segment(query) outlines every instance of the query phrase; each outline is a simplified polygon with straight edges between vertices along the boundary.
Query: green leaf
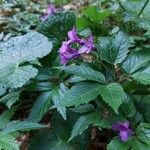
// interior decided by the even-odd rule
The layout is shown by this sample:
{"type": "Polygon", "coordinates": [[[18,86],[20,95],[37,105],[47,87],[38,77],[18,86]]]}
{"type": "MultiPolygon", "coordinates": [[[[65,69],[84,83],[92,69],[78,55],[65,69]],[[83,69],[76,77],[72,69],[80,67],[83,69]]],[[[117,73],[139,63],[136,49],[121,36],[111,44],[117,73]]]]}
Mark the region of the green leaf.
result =
{"type": "Polygon", "coordinates": [[[28,120],[34,122],[40,121],[44,115],[48,110],[50,107],[50,106],[52,99],[53,89],[52,91],[46,92],[39,96],[37,100],[35,102],[33,106],[29,115],[28,120]]]}
{"type": "Polygon", "coordinates": [[[49,131],[45,131],[41,132],[31,138],[31,141],[29,143],[29,150],[42,150],[40,149],[45,150],[52,150],[53,148],[59,141],[53,132],[49,131]]]}
{"type": "Polygon", "coordinates": [[[133,117],[136,113],[136,108],[135,108],[134,104],[130,98],[129,100],[122,103],[119,109],[119,114],[124,117],[127,118],[133,117]]]}
{"type": "Polygon", "coordinates": [[[131,74],[132,74],[136,71],[143,67],[144,65],[145,67],[148,63],[149,61],[150,63],[150,53],[147,51],[142,51],[144,52],[138,51],[140,52],[136,52],[129,55],[122,64],[122,67],[126,73],[131,74]]]}
{"type": "Polygon", "coordinates": [[[118,113],[118,109],[119,107],[122,103],[125,97],[125,93],[124,93],[123,89],[120,84],[116,83],[112,83],[108,85],[106,85],[108,86],[104,85],[100,87],[100,92],[103,99],[108,105],[112,107],[113,110],[117,113],[118,113]]]}
{"type": "Polygon", "coordinates": [[[0,56],[0,65],[1,63],[0,70],[0,89],[1,89],[0,93],[3,94],[7,88],[16,88],[21,87],[28,81],[32,78],[34,78],[37,74],[38,70],[32,66],[31,65],[21,66],[22,65],[27,62],[35,61],[39,58],[41,58],[50,53],[52,48],[52,43],[48,41],[48,39],[44,36],[36,32],[32,32],[22,36],[13,37],[5,43],[1,43],[1,48],[2,50],[0,56]]]}
{"type": "Polygon", "coordinates": [[[101,58],[109,63],[113,64],[116,63],[114,64],[120,63],[126,58],[128,51],[129,53],[128,46],[129,46],[128,42],[128,38],[123,32],[119,32],[115,37],[114,39],[107,38],[103,38],[99,40],[97,47],[99,54],[101,58]]]}
{"type": "Polygon", "coordinates": [[[87,103],[92,100],[96,98],[99,94],[100,89],[101,85],[102,84],[91,83],[93,84],[87,83],[81,83],[79,84],[78,84],[74,86],[69,90],[66,93],[60,100],[60,102],[57,107],[60,106],[73,106],[73,105],[77,106],[81,104],[87,103]]]}
{"type": "Polygon", "coordinates": [[[142,141],[140,142],[147,144],[145,145],[149,145],[150,148],[150,124],[148,123],[142,123],[137,127],[136,131],[137,137],[138,135],[138,140],[142,141]]]}
{"type": "Polygon", "coordinates": [[[0,150],[19,150],[19,144],[18,146],[17,142],[13,136],[6,134],[4,134],[0,133],[0,150]]]}
{"type": "MultiPolygon", "coordinates": [[[[55,106],[59,105],[61,98],[66,92],[68,90],[66,86],[62,83],[61,83],[59,87],[53,90],[53,94],[52,98],[54,105],[55,106]]],[[[57,108],[57,109],[64,119],[66,120],[66,108],[61,106],[60,106],[58,107],[57,108]]]]}
{"type": "Polygon", "coordinates": [[[147,1],[148,0],[143,0],[141,1],[126,1],[123,3],[123,7],[125,8],[127,15],[126,14],[127,18],[126,16],[125,21],[131,21],[135,23],[140,27],[146,29],[148,29],[149,31],[150,23],[149,15],[150,11],[150,2],[149,0],[145,8],[143,9],[145,10],[142,10],[147,1]]]}
{"type": "Polygon", "coordinates": [[[10,120],[14,114],[16,109],[16,107],[15,107],[11,109],[2,113],[0,116],[0,129],[4,127],[10,120]]]}
{"type": "Polygon", "coordinates": [[[87,18],[90,18],[90,20],[96,23],[100,23],[100,22],[105,20],[105,19],[111,15],[111,10],[107,9],[109,10],[106,9],[102,11],[98,11],[96,6],[91,6],[87,8],[86,8],[83,13],[87,18]]]}
{"type": "Polygon", "coordinates": [[[19,100],[20,94],[21,91],[16,91],[18,92],[12,92],[4,96],[0,99],[0,102],[5,103],[8,108],[10,109],[13,104],[17,101],[19,100]]]}
{"type": "Polygon", "coordinates": [[[147,68],[142,71],[137,72],[131,75],[131,77],[132,77],[136,80],[145,85],[146,85],[150,84],[150,67],[147,68]]]}
{"type": "Polygon", "coordinates": [[[99,72],[94,70],[91,68],[84,66],[62,66],[64,67],[59,67],[57,68],[65,71],[65,72],[73,74],[87,79],[87,80],[91,80],[96,81],[102,83],[106,82],[105,81],[105,78],[103,74],[99,72]]]}
{"type": "Polygon", "coordinates": [[[100,114],[97,110],[96,112],[94,112],[85,116],[80,117],[76,122],[73,127],[72,134],[71,132],[71,137],[69,138],[69,142],[70,141],[77,136],[82,134],[89,126],[89,125],[94,124],[98,123],[96,122],[100,120],[100,114]]]}
{"type": "Polygon", "coordinates": [[[62,12],[64,13],[60,12],[62,13],[56,13],[53,15],[52,15],[46,20],[42,22],[41,23],[38,27],[38,31],[43,34],[49,38],[55,40],[53,41],[57,41],[62,42],[66,37],[69,30],[71,30],[71,29],[75,24],[75,14],[72,12],[62,12]]]}
{"type": "Polygon", "coordinates": [[[116,137],[108,144],[107,149],[108,150],[129,150],[129,149],[131,145],[131,141],[130,140],[127,142],[123,142],[118,138],[116,137]]]}
{"type": "Polygon", "coordinates": [[[145,144],[144,142],[139,140],[136,138],[131,142],[133,142],[132,146],[132,150],[149,150],[150,149],[150,145],[145,144]]]}
{"type": "Polygon", "coordinates": [[[15,133],[13,132],[22,131],[26,131],[33,130],[37,129],[46,128],[47,126],[36,123],[34,123],[26,121],[12,121],[7,124],[6,125],[6,126],[2,128],[1,133],[6,134],[15,133]]]}

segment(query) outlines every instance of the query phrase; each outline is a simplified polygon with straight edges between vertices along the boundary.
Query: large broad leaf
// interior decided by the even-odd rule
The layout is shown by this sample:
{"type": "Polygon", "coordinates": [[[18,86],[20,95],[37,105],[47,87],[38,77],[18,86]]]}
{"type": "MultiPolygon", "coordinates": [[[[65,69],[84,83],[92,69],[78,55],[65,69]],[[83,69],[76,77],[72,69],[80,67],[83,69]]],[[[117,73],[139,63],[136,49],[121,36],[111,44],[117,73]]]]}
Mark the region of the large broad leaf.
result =
{"type": "Polygon", "coordinates": [[[103,83],[105,82],[105,78],[103,74],[88,67],[84,66],[62,66],[64,67],[60,67],[58,68],[65,71],[65,72],[73,74],[84,78],[88,80],[91,80],[103,83]]]}
{"type": "Polygon", "coordinates": [[[88,115],[80,117],[74,125],[73,128],[71,135],[70,139],[69,137],[69,141],[70,141],[77,136],[82,134],[89,126],[89,125],[93,124],[97,124],[97,123],[100,119],[100,114],[97,110],[96,112],[94,112],[88,115]]]}
{"type": "Polygon", "coordinates": [[[126,73],[131,74],[138,70],[144,66],[146,66],[146,63],[147,65],[149,61],[150,63],[150,53],[147,51],[139,52],[141,51],[137,52],[136,52],[129,55],[122,64],[122,67],[126,73]]]}
{"type": "Polygon", "coordinates": [[[60,103],[55,106],[73,106],[73,105],[77,106],[81,104],[87,103],[92,100],[96,98],[99,94],[100,89],[101,85],[102,84],[92,83],[93,84],[89,83],[82,83],[78,84],[74,86],[69,90],[66,93],[60,100],[60,103]]]}
{"type": "Polygon", "coordinates": [[[18,146],[17,142],[13,136],[6,134],[4,134],[0,133],[0,150],[19,150],[19,144],[18,146]]]}
{"type": "Polygon", "coordinates": [[[28,120],[34,122],[40,121],[45,113],[47,112],[50,107],[50,103],[51,105],[53,91],[48,91],[50,92],[46,92],[39,96],[37,100],[35,101],[34,106],[33,106],[29,115],[28,120]]]}
{"type": "Polygon", "coordinates": [[[2,43],[0,47],[1,51],[0,56],[0,93],[3,94],[7,88],[16,88],[21,87],[28,81],[36,76],[38,71],[37,69],[30,65],[22,65],[26,62],[36,61],[39,58],[41,58],[50,53],[52,48],[52,43],[48,41],[48,39],[43,35],[36,32],[32,32],[25,35],[12,38],[5,43],[2,43]]]}
{"type": "Polygon", "coordinates": [[[118,109],[119,107],[122,103],[125,97],[125,93],[124,93],[123,89],[120,84],[116,83],[112,83],[106,86],[105,85],[101,86],[100,91],[101,95],[103,99],[108,105],[112,107],[113,110],[117,113],[118,113],[118,109]]]}
{"type": "Polygon", "coordinates": [[[100,39],[100,40],[97,46],[98,51],[101,58],[109,63],[113,64],[116,63],[114,64],[120,63],[125,59],[129,50],[128,49],[129,44],[128,43],[128,38],[124,33],[120,32],[119,32],[114,39],[106,38],[104,38],[100,39]]]}
{"type": "Polygon", "coordinates": [[[66,37],[68,32],[75,24],[75,14],[72,12],[64,12],[62,13],[55,13],[55,14],[50,16],[48,19],[41,23],[38,27],[38,31],[43,34],[49,38],[55,40],[53,41],[57,41],[62,42],[66,37]]]}

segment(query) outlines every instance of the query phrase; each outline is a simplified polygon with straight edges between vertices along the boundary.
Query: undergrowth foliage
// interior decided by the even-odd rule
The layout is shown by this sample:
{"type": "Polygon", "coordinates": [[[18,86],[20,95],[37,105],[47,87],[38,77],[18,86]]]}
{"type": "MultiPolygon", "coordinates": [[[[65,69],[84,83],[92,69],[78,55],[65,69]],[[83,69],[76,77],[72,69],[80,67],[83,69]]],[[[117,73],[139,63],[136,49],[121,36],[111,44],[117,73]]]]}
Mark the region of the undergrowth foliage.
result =
{"type": "Polygon", "coordinates": [[[0,150],[19,150],[19,145],[16,138],[20,136],[26,131],[37,129],[37,133],[33,131],[33,136],[29,142],[28,150],[39,150],[43,149],[48,150],[81,150],[87,149],[91,140],[91,131],[96,128],[96,136],[104,135],[106,137],[105,146],[106,150],[146,150],[150,149],[150,119],[149,115],[150,111],[150,35],[150,0],[144,0],[140,1],[138,0],[122,1],[117,0],[108,2],[98,2],[88,7],[84,8],[79,16],[72,11],[67,11],[57,10],[54,6],[50,5],[47,11],[42,17],[36,31],[31,31],[27,34],[10,38],[9,40],[0,42],[0,102],[6,105],[9,109],[0,115],[0,150]],[[23,97],[23,95],[32,95],[35,94],[32,107],[28,116],[23,121],[15,120],[13,116],[23,102],[28,100],[23,97]],[[48,115],[51,129],[46,125],[42,125],[44,116],[48,115]]]}

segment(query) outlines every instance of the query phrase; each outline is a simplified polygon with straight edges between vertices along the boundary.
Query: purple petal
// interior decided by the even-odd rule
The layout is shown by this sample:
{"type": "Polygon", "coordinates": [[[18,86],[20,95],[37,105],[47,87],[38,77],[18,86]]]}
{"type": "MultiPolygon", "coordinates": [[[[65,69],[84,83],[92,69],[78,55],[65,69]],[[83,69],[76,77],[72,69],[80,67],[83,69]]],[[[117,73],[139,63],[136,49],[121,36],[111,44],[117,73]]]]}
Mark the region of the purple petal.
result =
{"type": "Polygon", "coordinates": [[[126,131],[120,131],[119,135],[122,141],[127,141],[129,137],[128,132],[126,131]]]}
{"type": "Polygon", "coordinates": [[[49,16],[55,14],[53,13],[57,12],[57,10],[54,5],[49,5],[47,9],[46,14],[45,12],[43,16],[41,16],[41,20],[43,21],[47,20],[49,16]]]}
{"type": "Polygon", "coordinates": [[[61,53],[65,53],[69,47],[69,46],[67,42],[63,42],[61,47],[59,51],[61,53]]]}
{"type": "Polygon", "coordinates": [[[88,49],[89,50],[86,46],[82,46],[78,51],[79,54],[87,53],[88,49]]]}
{"type": "Polygon", "coordinates": [[[74,26],[72,30],[68,32],[68,36],[69,38],[72,42],[76,42],[80,44],[81,39],[77,36],[77,33],[75,28],[74,26]]]}
{"type": "Polygon", "coordinates": [[[115,131],[121,131],[122,129],[122,131],[126,130],[126,128],[122,123],[118,122],[116,124],[115,122],[112,126],[112,129],[115,131]]]}

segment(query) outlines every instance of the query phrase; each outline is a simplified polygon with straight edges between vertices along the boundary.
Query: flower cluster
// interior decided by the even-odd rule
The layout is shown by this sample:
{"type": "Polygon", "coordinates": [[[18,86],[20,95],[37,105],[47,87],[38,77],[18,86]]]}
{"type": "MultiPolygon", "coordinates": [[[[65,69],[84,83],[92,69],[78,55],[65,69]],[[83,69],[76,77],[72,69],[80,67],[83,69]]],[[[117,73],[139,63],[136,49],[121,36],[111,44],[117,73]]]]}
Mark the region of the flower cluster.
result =
{"type": "Polygon", "coordinates": [[[52,15],[57,12],[57,10],[55,6],[51,4],[51,5],[48,6],[46,13],[45,12],[43,16],[41,16],[41,20],[43,21],[47,20],[50,15],[52,15]]]}
{"type": "Polygon", "coordinates": [[[133,132],[129,127],[129,122],[119,123],[121,122],[117,122],[112,125],[112,128],[114,131],[118,131],[119,133],[119,135],[122,141],[127,141],[129,137],[130,136],[134,134],[133,132]]]}
{"type": "Polygon", "coordinates": [[[69,60],[74,59],[78,57],[81,57],[79,56],[83,54],[87,54],[89,53],[95,49],[93,42],[93,38],[92,34],[89,38],[85,39],[82,39],[78,37],[77,33],[75,28],[72,29],[72,30],[68,32],[68,34],[69,40],[63,42],[59,52],[60,52],[61,64],[62,64],[66,65],[69,60]],[[75,43],[78,44],[78,48],[76,49],[77,48],[72,48],[71,45],[75,43]]]}

